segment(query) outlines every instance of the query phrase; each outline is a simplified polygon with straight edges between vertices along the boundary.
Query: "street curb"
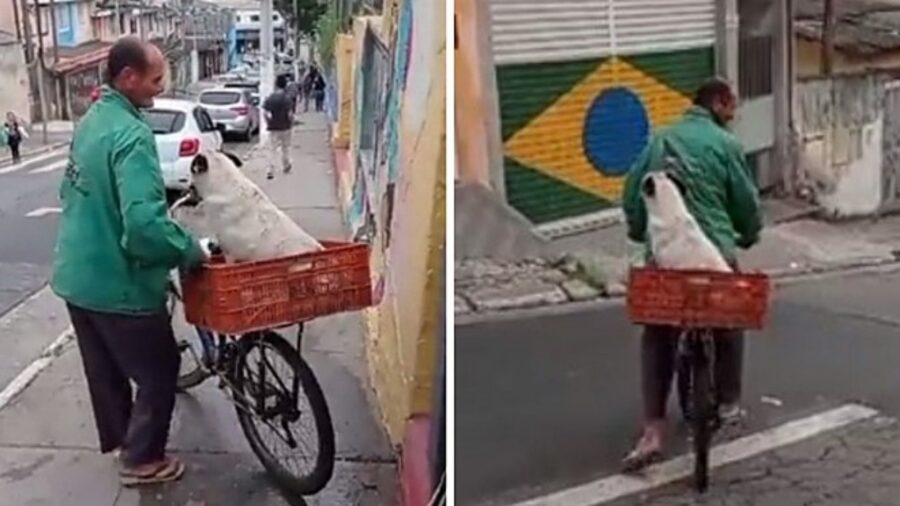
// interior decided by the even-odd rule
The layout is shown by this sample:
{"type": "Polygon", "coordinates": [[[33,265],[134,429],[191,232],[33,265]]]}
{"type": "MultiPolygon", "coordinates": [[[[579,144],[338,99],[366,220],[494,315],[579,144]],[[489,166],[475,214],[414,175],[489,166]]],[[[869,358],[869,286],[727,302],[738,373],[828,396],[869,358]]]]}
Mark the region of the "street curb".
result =
{"type": "MultiPolygon", "coordinates": [[[[21,162],[28,162],[29,158],[31,158],[45,154],[65,147],[69,145],[68,141],[53,144],[32,150],[22,154],[21,162]]],[[[4,168],[13,165],[11,157],[0,159],[0,168],[4,168]]]]}
{"type": "MultiPolygon", "coordinates": [[[[590,299],[576,300],[568,299],[564,302],[553,304],[521,306],[516,307],[501,303],[491,305],[499,308],[480,311],[473,310],[473,306],[465,294],[458,293],[454,296],[470,303],[465,309],[454,313],[454,326],[461,326],[497,320],[512,313],[522,316],[548,310],[564,311],[571,308],[578,308],[615,305],[623,305],[627,294],[612,296],[601,296],[590,299]]],[[[900,270],[900,257],[890,259],[877,259],[825,266],[811,266],[799,269],[780,268],[762,272],[769,276],[774,287],[787,286],[847,274],[860,274],[882,272],[892,272],[900,270]]]]}

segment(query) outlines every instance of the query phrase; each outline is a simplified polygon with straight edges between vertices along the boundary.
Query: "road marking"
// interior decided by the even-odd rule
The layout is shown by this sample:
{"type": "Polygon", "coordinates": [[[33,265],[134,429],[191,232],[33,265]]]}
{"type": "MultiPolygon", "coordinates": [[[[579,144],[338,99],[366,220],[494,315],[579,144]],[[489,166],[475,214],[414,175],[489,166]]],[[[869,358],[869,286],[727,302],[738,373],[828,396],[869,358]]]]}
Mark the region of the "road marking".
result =
{"type": "Polygon", "coordinates": [[[63,209],[56,207],[41,207],[30,212],[25,215],[27,217],[41,217],[50,214],[60,214],[63,209]]]}
{"type": "Polygon", "coordinates": [[[55,171],[66,166],[68,162],[67,158],[54,163],[31,170],[28,174],[37,174],[55,171]]]}
{"type": "Polygon", "coordinates": [[[40,356],[36,359],[17,375],[0,393],[0,411],[29,385],[40,373],[50,365],[55,358],[61,354],[65,345],[71,341],[74,337],[74,333],[71,326],[65,330],[49,345],[44,349],[40,356]]]}
{"type": "MultiPolygon", "coordinates": [[[[805,418],[793,421],[714,447],[710,456],[710,469],[737,462],[857,422],[873,417],[878,414],[876,410],[856,404],[849,404],[805,418]]],[[[684,455],[648,468],[643,477],[631,476],[621,474],[610,476],[585,484],[544,496],[517,503],[511,506],[594,506],[627,496],[646,491],[692,476],[693,472],[693,455],[684,455]]]]}
{"type": "Polygon", "coordinates": [[[0,175],[11,173],[22,169],[37,162],[53,158],[65,153],[68,149],[68,147],[65,147],[31,158],[10,166],[0,169],[0,175]]]}

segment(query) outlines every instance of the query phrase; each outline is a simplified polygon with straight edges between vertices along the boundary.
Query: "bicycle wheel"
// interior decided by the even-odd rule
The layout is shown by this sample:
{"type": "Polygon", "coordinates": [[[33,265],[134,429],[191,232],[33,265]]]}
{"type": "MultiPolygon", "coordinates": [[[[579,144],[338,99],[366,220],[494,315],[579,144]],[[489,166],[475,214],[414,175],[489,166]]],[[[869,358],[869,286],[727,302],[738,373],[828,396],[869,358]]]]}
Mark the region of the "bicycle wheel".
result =
{"type": "Polygon", "coordinates": [[[691,364],[690,354],[679,345],[679,349],[676,356],[676,363],[675,367],[676,373],[676,385],[677,401],[682,414],[683,420],[690,425],[692,418],[692,409],[691,405],[693,392],[691,364]]]}
{"type": "Polygon", "coordinates": [[[695,332],[688,338],[691,349],[691,385],[692,389],[691,404],[691,423],[693,434],[693,442],[695,457],[695,468],[694,473],[695,487],[698,492],[705,492],[708,488],[709,454],[713,430],[715,411],[715,407],[712,374],[713,369],[712,364],[713,357],[711,340],[701,332],[695,332]]]}
{"type": "Polygon", "coordinates": [[[181,361],[176,385],[179,391],[185,391],[202,383],[211,375],[203,365],[203,361],[207,355],[200,331],[196,328],[187,324],[184,314],[184,309],[176,286],[170,281],[169,297],[167,303],[167,307],[180,354],[181,361]]]}
{"type": "Polygon", "coordinates": [[[313,494],[324,488],[333,475],[335,451],[334,432],[329,410],[323,393],[312,371],[295,348],[279,334],[269,331],[246,336],[239,341],[232,378],[234,386],[238,419],[253,451],[278,485],[290,492],[301,495],[313,494]],[[302,422],[310,422],[314,433],[310,434],[303,430],[302,422]],[[314,436],[316,444],[310,444],[314,436]]]}

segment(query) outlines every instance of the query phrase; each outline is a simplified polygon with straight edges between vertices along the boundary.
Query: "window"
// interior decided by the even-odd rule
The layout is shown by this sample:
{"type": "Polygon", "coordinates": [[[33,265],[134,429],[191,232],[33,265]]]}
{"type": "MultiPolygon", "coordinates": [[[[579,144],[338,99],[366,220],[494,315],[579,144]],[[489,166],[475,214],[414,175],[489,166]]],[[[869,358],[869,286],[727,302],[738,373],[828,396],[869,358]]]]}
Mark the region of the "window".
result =
{"type": "Polygon", "coordinates": [[[123,14],[119,14],[119,33],[124,33],[125,31],[125,15],[123,14]]]}
{"type": "Polygon", "coordinates": [[[162,135],[174,133],[180,131],[184,126],[186,118],[184,113],[178,111],[174,111],[161,109],[148,109],[143,112],[144,117],[155,135],[162,135]]]}
{"type": "Polygon", "coordinates": [[[225,91],[217,92],[213,92],[205,92],[200,95],[200,103],[210,105],[230,105],[240,103],[241,92],[231,92],[225,91]]]}
{"type": "Polygon", "coordinates": [[[215,131],[215,126],[212,120],[209,116],[207,112],[202,108],[195,108],[193,112],[194,118],[201,132],[205,133],[215,131]]]}
{"type": "Polygon", "coordinates": [[[260,19],[259,15],[251,15],[250,17],[250,21],[253,22],[259,22],[260,20],[260,19]]]}

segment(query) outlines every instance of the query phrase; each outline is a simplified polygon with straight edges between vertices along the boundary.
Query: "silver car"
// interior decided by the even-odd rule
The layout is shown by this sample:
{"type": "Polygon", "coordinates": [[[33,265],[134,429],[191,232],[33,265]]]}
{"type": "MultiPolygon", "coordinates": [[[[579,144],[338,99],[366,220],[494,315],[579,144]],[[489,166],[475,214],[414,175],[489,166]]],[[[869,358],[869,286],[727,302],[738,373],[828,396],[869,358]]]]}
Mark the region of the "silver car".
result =
{"type": "Polygon", "coordinates": [[[218,88],[204,91],[199,96],[198,101],[209,113],[215,123],[222,125],[227,134],[237,134],[245,141],[251,140],[252,136],[259,131],[260,123],[259,110],[249,90],[243,89],[218,88]]]}

